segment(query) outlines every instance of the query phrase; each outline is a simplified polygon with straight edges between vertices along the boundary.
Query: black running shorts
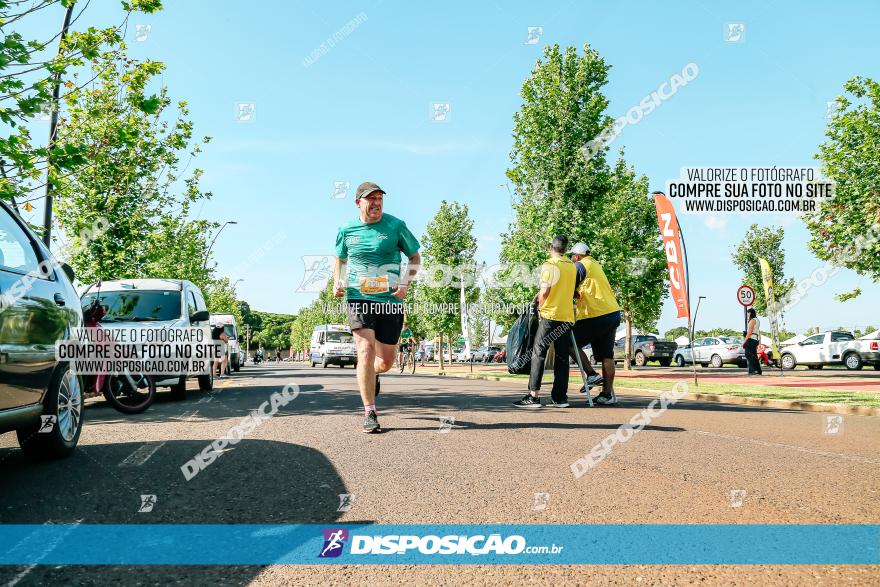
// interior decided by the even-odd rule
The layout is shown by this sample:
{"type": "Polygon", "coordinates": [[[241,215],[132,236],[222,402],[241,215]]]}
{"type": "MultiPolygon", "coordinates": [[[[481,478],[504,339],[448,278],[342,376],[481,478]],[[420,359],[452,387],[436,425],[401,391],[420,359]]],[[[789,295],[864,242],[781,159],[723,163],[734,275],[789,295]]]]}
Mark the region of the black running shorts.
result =
{"type": "Polygon", "coordinates": [[[402,330],[404,305],[372,301],[353,300],[347,302],[348,319],[351,330],[366,329],[373,330],[377,341],[390,345],[397,345],[402,330]]]}

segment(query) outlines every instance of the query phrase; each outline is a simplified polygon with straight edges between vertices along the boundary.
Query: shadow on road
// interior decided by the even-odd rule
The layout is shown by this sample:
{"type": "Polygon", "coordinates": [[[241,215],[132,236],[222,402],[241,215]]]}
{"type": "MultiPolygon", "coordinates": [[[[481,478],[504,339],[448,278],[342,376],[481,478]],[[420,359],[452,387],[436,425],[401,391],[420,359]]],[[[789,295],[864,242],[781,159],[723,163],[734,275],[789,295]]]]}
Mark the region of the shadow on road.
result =
{"type": "MultiPolygon", "coordinates": [[[[90,524],[330,524],[338,518],[339,494],[348,492],[336,470],[321,452],[299,445],[269,441],[244,439],[187,482],[179,468],[206,447],[206,441],[168,441],[164,443],[129,443],[81,446],[67,459],[43,463],[28,462],[19,449],[0,449],[0,522],[7,524],[79,523],[90,524]],[[139,450],[149,452],[150,447],[158,450],[140,466],[121,466],[128,456],[139,450]],[[143,495],[156,495],[153,511],[139,512],[143,495]]],[[[247,585],[262,570],[262,566],[200,567],[160,566],[153,567],[81,566],[36,566],[21,577],[19,585],[42,584],[198,584],[247,585]]],[[[0,567],[0,584],[5,584],[26,571],[25,567],[0,567]]],[[[113,548],[113,544],[82,544],[83,549],[113,548]]]]}

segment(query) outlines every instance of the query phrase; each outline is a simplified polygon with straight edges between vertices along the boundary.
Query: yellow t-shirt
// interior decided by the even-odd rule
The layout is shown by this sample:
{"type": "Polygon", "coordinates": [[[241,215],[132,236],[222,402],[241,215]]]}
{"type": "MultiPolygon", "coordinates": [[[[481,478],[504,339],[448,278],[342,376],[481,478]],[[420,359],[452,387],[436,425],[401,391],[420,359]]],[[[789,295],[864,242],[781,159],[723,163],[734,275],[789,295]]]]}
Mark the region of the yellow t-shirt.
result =
{"type": "Polygon", "coordinates": [[[539,316],[544,319],[574,323],[573,299],[576,280],[576,269],[571,260],[564,256],[549,258],[541,267],[541,286],[550,285],[549,295],[544,304],[539,309],[539,316]]]}
{"type": "Polygon", "coordinates": [[[578,287],[579,296],[576,301],[576,320],[601,316],[620,310],[619,306],[608,281],[600,264],[591,257],[587,256],[579,261],[587,271],[586,276],[578,287]]]}

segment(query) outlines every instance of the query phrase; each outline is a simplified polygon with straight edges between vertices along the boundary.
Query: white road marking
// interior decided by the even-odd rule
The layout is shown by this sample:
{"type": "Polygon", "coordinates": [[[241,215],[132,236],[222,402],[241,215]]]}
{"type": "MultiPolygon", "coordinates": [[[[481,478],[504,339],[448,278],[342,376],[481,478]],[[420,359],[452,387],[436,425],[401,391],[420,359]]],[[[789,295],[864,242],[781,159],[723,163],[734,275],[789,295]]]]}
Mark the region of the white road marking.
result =
{"type": "Polygon", "coordinates": [[[131,467],[140,466],[147,462],[153,455],[157,451],[166,443],[164,441],[157,444],[147,444],[140,447],[119,463],[118,467],[131,467]]]}
{"type": "MultiPolygon", "coordinates": [[[[28,566],[8,583],[6,587],[12,587],[25,577],[47,556],[54,550],[63,539],[79,525],[82,520],[78,520],[73,524],[68,526],[65,532],[49,542],[43,552],[34,563],[28,566]]],[[[33,534],[24,540],[10,550],[13,550],[29,540],[30,538],[35,537],[33,534]]],[[[43,525],[52,525],[50,521],[43,525]]]]}
{"type": "Polygon", "coordinates": [[[733,435],[729,435],[703,431],[695,431],[696,433],[708,436],[730,440],[741,441],[753,444],[770,447],[791,449],[801,452],[853,461],[866,464],[880,464],[880,460],[876,460],[863,457],[826,451],[794,445],[764,441],[733,435]]]}

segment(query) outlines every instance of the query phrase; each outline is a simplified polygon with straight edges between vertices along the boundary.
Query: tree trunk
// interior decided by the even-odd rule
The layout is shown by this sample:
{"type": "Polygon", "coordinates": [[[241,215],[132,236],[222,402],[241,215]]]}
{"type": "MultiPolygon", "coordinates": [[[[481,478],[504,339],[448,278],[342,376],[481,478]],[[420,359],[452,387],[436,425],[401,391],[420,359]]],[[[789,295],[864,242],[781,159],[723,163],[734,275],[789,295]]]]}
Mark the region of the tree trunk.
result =
{"type": "Polygon", "coordinates": [[[439,368],[442,373],[444,367],[443,356],[443,337],[442,333],[439,333],[438,336],[439,339],[436,351],[439,353],[439,368]]]}
{"type": "Polygon", "coordinates": [[[632,352],[632,326],[630,314],[625,312],[624,313],[626,327],[625,342],[625,347],[624,370],[631,370],[632,352]]]}

